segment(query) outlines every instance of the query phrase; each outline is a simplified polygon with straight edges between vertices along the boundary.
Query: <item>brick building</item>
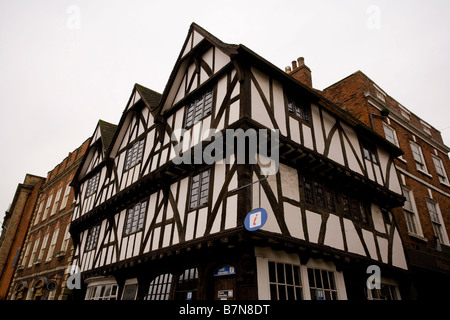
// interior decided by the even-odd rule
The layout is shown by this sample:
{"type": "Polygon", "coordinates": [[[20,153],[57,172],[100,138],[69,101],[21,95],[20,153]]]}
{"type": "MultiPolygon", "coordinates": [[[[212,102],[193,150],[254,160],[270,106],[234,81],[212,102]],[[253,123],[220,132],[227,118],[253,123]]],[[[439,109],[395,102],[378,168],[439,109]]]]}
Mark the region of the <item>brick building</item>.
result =
{"type": "Polygon", "coordinates": [[[67,278],[68,267],[71,263],[73,255],[73,247],[69,231],[69,227],[74,207],[74,194],[72,189],[69,185],[89,144],[89,139],[78,148],[72,152],[59,164],[53,170],[49,171],[46,179],[40,189],[31,224],[29,226],[27,236],[16,265],[16,273],[9,289],[8,299],[23,300],[46,300],[69,299],[72,292],[66,288],[65,282],[67,278]]]}
{"type": "Polygon", "coordinates": [[[25,177],[24,182],[18,185],[10,208],[6,211],[2,226],[2,232],[0,238],[0,300],[5,299],[17,265],[19,253],[22,249],[35,206],[40,188],[46,178],[44,178],[28,174],[25,177]]]}
{"type": "Polygon", "coordinates": [[[405,152],[402,156],[394,160],[396,169],[402,185],[402,192],[406,199],[403,209],[393,209],[403,241],[413,276],[413,287],[411,291],[411,298],[423,299],[444,296],[447,291],[446,287],[450,284],[450,249],[449,245],[450,223],[450,186],[449,182],[450,166],[448,155],[450,148],[445,145],[439,131],[403,106],[361,71],[357,71],[351,75],[324,89],[323,95],[364,123],[370,128],[384,137],[394,145],[399,147],[405,152]]]}

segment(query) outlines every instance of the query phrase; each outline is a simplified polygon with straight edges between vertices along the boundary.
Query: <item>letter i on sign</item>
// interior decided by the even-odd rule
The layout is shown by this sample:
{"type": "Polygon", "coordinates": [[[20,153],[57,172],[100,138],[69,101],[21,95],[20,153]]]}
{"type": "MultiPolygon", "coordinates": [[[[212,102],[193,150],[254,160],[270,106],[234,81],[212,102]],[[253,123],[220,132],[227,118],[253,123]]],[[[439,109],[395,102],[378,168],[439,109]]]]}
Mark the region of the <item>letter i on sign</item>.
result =
{"type": "Polygon", "coordinates": [[[257,227],[261,225],[261,213],[259,212],[253,213],[255,214],[250,215],[251,227],[257,227]]]}
{"type": "Polygon", "coordinates": [[[266,210],[262,208],[258,208],[248,213],[244,221],[244,225],[246,229],[250,231],[254,231],[259,229],[264,226],[268,218],[266,210]]]}

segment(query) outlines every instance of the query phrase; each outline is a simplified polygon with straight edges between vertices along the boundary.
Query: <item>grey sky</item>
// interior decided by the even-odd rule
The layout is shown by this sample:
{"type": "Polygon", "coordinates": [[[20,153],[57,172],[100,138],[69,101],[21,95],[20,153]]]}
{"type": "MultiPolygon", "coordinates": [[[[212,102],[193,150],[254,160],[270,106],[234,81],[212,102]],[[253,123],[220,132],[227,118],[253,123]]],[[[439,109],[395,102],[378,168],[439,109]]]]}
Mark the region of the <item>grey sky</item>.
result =
{"type": "Polygon", "coordinates": [[[44,176],[92,134],[99,118],[117,124],[135,82],[162,93],[191,23],[195,22],[226,43],[242,43],[283,70],[293,60],[302,55],[312,71],[313,87],[322,89],[358,70],[363,71],[383,89],[406,107],[442,132],[445,144],[450,145],[450,112],[447,104],[450,99],[450,18],[450,1],[360,1],[260,1],[141,1],[137,0],[117,1],[49,1],[0,0],[0,141],[3,151],[0,161],[0,221],[12,200],[17,184],[22,182],[26,173],[44,176]]]}

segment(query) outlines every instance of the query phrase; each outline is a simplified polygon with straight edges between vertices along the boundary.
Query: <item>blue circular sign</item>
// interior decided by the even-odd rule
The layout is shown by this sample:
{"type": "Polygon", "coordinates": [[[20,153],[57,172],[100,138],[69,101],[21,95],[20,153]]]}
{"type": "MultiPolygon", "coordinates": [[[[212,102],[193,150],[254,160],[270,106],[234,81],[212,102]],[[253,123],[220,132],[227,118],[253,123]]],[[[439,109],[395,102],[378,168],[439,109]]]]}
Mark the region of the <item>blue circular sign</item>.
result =
{"type": "Polygon", "coordinates": [[[267,212],[266,210],[262,208],[258,208],[248,213],[244,221],[244,225],[247,230],[250,231],[254,231],[259,229],[263,227],[267,220],[268,216],[267,212]]]}

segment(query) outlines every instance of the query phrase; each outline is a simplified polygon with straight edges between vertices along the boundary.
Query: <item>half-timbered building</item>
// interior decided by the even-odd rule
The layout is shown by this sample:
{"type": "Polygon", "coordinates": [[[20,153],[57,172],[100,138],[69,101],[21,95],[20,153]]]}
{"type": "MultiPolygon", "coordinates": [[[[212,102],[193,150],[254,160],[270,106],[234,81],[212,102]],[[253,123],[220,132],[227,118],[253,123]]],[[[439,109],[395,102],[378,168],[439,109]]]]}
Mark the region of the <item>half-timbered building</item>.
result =
{"type": "Polygon", "coordinates": [[[91,145],[72,183],[78,198],[70,229],[76,247],[74,261],[80,268],[82,282],[81,299],[137,299],[152,300],[175,299],[370,299],[378,297],[379,291],[366,289],[367,267],[374,265],[379,268],[384,290],[389,292],[392,298],[400,298],[408,267],[391,208],[401,206],[404,200],[393,163],[401,150],[320,95],[244,46],[224,43],[197,25],[192,24],[164,91],[161,95],[136,83],[110,143],[105,149],[102,131],[96,129],[91,140],[91,145]],[[242,161],[233,140],[217,143],[220,133],[239,129],[246,133],[267,129],[268,144],[272,146],[270,155],[259,150],[260,156],[242,161]],[[259,207],[266,209],[267,221],[258,230],[250,231],[244,226],[247,214],[259,207]],[[216,161],[205,161],[198,156],[206,153],[216,161]],[[267,170],[267,157],[277,163],[267,170]],[[225,158],[225,149],[235,152],[225,158]]]}

